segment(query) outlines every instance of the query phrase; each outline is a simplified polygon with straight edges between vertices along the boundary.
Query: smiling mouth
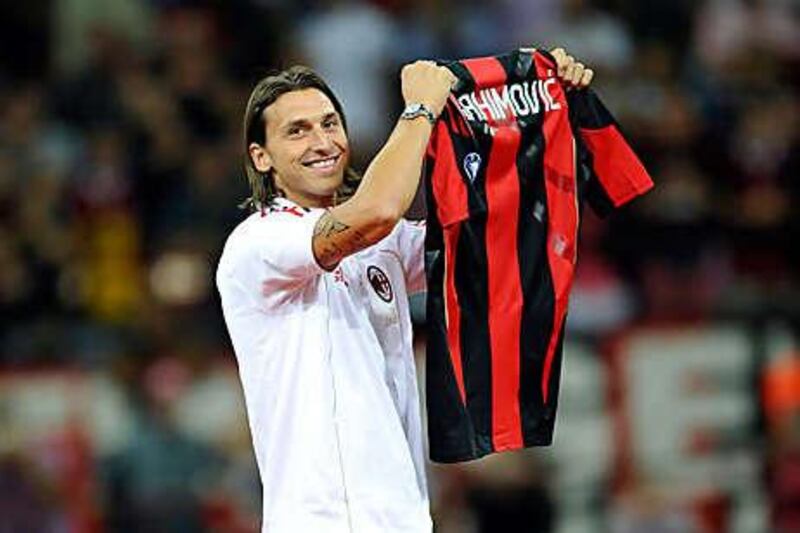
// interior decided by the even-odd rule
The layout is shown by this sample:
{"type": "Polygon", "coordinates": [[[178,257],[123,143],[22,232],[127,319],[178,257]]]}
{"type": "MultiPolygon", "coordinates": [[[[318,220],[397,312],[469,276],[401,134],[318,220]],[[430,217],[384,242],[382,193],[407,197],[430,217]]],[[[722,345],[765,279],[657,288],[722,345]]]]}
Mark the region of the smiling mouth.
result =
{"type": "Polygon", "coordinates": [[[335,168],[336,165],[341,157],[341,153],[330,157],[316,159],[302,163],[304,167],[320,170],[329,170],[335,168]]]}

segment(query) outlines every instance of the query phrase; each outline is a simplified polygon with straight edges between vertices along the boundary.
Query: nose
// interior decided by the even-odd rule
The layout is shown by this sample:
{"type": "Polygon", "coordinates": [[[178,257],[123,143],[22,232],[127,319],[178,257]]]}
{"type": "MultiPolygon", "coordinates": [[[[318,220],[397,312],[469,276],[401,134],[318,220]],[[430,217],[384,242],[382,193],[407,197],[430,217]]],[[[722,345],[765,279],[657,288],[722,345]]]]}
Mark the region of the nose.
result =
{"type": "Polygon", "coordinates": [[[311,137],[310,141],[312,150],[313,149],[322,151],[326,151],[332,148],[333,144],[332,140],[327,132],[326,132],[321,128],[314,128],[311,133],[311,137]]]}

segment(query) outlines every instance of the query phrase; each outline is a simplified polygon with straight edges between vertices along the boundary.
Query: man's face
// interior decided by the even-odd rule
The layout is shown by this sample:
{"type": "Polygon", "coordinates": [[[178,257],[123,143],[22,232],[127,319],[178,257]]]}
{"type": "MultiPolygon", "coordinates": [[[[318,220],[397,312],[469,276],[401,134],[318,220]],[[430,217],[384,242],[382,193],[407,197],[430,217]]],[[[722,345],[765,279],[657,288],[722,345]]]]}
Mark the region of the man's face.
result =
{"type": "Polygon", "coordinates": [[[335,190],[341,185],[349,154],[348,142],[340,117],[329,98],[319,90],[311,88],[283,94],[265,109],[267,146],[261,147],[254,143],[250,145],[250,154],[257,169],[262,172],[272,169],[276,185],[292,200],[303,206],[324,206],[330,204],[335,190]]]}

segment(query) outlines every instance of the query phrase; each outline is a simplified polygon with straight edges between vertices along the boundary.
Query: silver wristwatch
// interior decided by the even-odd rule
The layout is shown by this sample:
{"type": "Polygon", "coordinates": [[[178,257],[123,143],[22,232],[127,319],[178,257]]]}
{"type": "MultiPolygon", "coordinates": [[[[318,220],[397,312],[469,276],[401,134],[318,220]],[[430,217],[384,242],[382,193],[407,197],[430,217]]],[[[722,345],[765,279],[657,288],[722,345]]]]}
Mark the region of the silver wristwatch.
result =
{"type": "Polygon", "coordinates": [[[401,114],[399,119],[406,120],[412,120],[418,117],[423,116],[429,121],[431,125],[435,125],[437,118],[431,110],[425,105],[421,103],[410,103],[405,108],[401,114]]]}

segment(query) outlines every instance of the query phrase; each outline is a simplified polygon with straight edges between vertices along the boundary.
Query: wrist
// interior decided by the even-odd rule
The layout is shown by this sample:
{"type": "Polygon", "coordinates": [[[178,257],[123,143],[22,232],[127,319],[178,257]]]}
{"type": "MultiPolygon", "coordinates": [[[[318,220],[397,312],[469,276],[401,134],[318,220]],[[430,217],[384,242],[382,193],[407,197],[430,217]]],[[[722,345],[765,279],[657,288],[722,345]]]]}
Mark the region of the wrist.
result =
{"type": "Polygon", "coordinates": [[[399,118],[402,120],[415,120],[421,118],[423,118],[429,122],[431,126],[434,126],[439,115],[433,111],[432,107],[427,104],[420,102],[407,102],[405,107],[399,118]]]}

